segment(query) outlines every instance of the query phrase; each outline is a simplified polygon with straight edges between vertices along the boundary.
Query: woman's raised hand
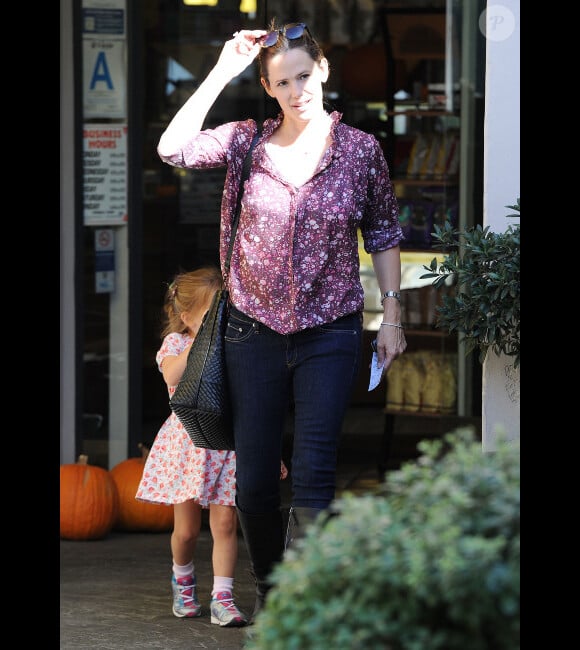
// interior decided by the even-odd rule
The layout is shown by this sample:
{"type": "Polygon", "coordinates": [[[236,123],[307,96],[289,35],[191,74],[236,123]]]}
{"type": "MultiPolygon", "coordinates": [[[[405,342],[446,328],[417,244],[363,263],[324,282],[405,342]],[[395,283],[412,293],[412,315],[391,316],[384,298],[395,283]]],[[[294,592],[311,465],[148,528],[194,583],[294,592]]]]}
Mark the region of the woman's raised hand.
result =
{"type": "Polygon", "coordinates": [[[233,34],[233,38],[225,42],[224,46],[220,54],[216,67],[225,72],[232,78],[238,75],[250,65],[258,55],[261,46],[256,40],[267,33],[265,30],[242,30],[233,34]]]}

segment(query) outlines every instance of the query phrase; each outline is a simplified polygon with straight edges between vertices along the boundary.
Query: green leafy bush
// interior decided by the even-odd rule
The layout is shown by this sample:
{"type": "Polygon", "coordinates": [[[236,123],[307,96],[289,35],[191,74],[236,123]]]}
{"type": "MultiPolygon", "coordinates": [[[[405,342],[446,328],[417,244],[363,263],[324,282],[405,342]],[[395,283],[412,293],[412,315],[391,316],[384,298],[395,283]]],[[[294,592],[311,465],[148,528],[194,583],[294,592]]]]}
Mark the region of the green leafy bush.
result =
{"type": "MultiPolygon", "coordinates": [[[[436,278],[432,284],[439,289],[450,277],[456,284],[455,294],[443,296],[443,305],[436,307],[438,327],[461,333],[465,342],[467,355],[478,348],[480,361],[483,362],[489,348],[496,353],[514,357],[514,367],[519,366],[520,356],[520,224],[510,225],[503,234],[478,226],[463,232],[453,228],[449,221],[442,227],[435,224],[432,236],[435,242],[434,247],[448,251],[439,267],[435,258],[424,268],[430,272],[421,278],[436,278]]],[[[505,206],[520,212],[520,202],[518,197],[517,205],[505,206]]]]}
{"type": "Polygon", "coordinates": [[[306,536],[290,549],[273,573],[274,585],[244,647],[255,650],[517,650],[520,646],[520,473],[519,446],[500,440],[494,453],[484,453],[471,428],[461,428],[439,439],[420,442],[418,448],[423,455],[390,474],[376,492],[357,496],[347,493],[332,504],[333,517],[320,516],[307,530],[306,536]]]}

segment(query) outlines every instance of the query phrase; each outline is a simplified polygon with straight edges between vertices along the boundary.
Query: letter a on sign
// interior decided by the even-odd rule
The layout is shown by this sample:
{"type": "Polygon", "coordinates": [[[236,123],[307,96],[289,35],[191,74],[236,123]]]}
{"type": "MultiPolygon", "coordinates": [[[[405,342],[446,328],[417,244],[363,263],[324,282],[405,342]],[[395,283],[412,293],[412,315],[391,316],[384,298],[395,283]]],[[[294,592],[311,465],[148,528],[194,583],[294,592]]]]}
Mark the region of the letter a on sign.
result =
{"type": "Polygon", "coordinates": [[[105,82],[109,91],[114,89],[106,58],[106,53],[103,51],[97,55],[90,84],[90,90],[94,90],[98,82],[105,82]]]}
{"type": "Polygon", "coordinates": [[[84,118],[113,118],[126,119],[127,112],[126,101],[126,91],[127,87],[125,42],[117,39],[101,39],[83,38],[83,92],[84,118]]]}

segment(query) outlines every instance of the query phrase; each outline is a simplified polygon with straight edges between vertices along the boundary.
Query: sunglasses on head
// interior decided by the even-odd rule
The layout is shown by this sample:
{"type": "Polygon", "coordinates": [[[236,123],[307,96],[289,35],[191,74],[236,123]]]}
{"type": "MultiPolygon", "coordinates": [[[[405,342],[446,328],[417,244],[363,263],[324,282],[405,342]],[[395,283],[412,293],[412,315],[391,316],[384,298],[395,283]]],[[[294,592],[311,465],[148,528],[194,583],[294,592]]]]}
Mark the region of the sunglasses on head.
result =
{"type": "Polygon", "coordinates": [[[256,41],[264,48],[270,47],[276,44],[280,35],[284,35],[287,39],[292,40],[300,38],[304,34],[304,30],[310,35],[309,29],[305,23],[293,23],[284,26],[282,29],[276,30],[269,32],[263,36],[259,37],[256,41]]]}

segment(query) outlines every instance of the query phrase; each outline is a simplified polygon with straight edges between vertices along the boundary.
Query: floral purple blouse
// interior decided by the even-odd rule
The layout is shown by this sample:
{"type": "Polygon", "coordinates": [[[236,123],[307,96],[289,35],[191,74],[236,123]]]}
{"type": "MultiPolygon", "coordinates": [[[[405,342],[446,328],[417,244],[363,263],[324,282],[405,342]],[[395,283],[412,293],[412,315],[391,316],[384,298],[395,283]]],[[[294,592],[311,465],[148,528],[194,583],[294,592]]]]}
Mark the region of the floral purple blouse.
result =
{"type": "MultiPolygon", "coordinates": [[[[240,310],[283,335],[330,322],[340,317],[363,309],[364,293],[360,280],[357,231],[360,227],[366,253],[373,253],[396,246],[404,238],[398,219],[398,206],[383,153],[376,137],[340,122],[341,114],[333,111],[332,143],[323,156],[313,177],[302,186],[296,187],[280,176],[263,145],[281,122],[282,114],[264,122],[261,136],[254,149],[250,175],[245,186],[239,225],[234,246],[228,283],[232,303],[240,310]]],[[[180,151],[162,158],[166,163],[179,167],[200,169],[227,166],[221,210],[221,236],[220,251],[222,270],[227,251],[243,161],[257,126],[253,119],[231,122],[200,132],[189,139],[185,138],[180,151]]]]}

